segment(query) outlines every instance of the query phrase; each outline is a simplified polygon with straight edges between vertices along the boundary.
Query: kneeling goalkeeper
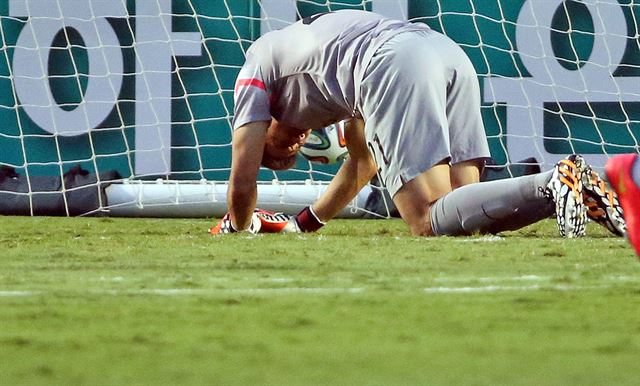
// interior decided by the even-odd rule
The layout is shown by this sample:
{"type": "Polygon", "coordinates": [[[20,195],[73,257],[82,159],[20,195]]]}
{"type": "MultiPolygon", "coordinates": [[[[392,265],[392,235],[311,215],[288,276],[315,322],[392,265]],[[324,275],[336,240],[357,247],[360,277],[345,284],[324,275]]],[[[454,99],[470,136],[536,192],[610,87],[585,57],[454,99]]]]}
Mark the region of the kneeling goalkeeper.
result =
{"type": "Polygon", "coordinates": [[[479,183],[480,172],[489,153],[480,111],[480,93],[475,70],[463,51],[452,40],[422,24],[392,20],[364,11],[345,10],[311,16],[283,29],[265,34],[250,47],[235,86],[235,108],[232,159],[228,196],[229,214],[214,228],[213,234],[246,230],[315,231],[340,212],[377,173],[413,234],[423,236],[492,233],[520,228],[556,213],[560,232],[568,238],[583,235],[587,213],[616,233],[623,234],[625,229],[619,206],[602,199],[612,192],[600,192],[591,188],[602,180],[577,156],[571,156],[546,173],[507,180],[479,183]],[[344,129],[349,156],[318,201],[290,219],[255,210],[257,195],[256,181],[260,165],[278,170],[293,167],[297,153],[310,131],[343,120],[350,120],[344,129]],[[585,212],[585,203],[596,203],[592,210],[585,212]]]}

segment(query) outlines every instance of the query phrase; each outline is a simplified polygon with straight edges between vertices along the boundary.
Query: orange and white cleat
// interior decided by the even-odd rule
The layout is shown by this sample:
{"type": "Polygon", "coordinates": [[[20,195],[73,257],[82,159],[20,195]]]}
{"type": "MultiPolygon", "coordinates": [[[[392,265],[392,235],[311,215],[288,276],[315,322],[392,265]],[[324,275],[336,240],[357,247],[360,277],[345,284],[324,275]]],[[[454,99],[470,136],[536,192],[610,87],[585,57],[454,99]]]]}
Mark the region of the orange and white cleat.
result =
{"type": "Polygon", "coordinates": [[[605,227],[615,235],[623,237],[626,235],[626,224],[623,213],[623,209],[620,205],[618,196],[614,190],[607,181],[601,179],[597,172],[588,165],[583,176],[583,189],[584,203],[587,209],[587,215],[589,219],[605,227]]]}
{"type": "Polygon", "coordinates": [[[607,162],[605,168],[605,172],[611,185],[616,192],[624,212],[626,223],[628,239],[635,250],[637,255],[640,256],[640,189],[634,180],[632,176],[634,165],[638,162],[640,162],[637,154],[624,154],[612,157],[607,162]]]}
{"type": "Polygon", "coordinates": [[[556,218],[559,232],[562,236],[571,238],[584,236],[587,217],[585,211],[583,188],[583,175],[585,172],[586,164],[582,156],[573,154],[558,162],[555,167],[551,179],[547,185],[545,194],[552,199],[555,204],[556,210],[556,218]]]}

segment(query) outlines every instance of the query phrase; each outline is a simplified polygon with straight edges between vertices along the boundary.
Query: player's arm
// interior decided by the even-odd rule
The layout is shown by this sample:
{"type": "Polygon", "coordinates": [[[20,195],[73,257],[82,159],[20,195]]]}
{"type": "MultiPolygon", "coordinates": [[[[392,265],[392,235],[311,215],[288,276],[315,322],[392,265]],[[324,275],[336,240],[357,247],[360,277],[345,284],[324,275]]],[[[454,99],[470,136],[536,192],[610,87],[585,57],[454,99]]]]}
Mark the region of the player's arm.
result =
{"type": "Polygon", "coordinates": [[[364,130],[364,122],[359,119],[353,119],[347,122],[345,129],[345,139],[349,155],[331,182],[326,192],[312,206],[313,213],[321,222],[325,222],[334,217],[355,198],[358,193],[375,175],[377,171],[377,166],[367,147],[364,130]]]}
{"type": "Polygon", "coordinates": [[[257,198],[257,178],[263,154],[266,132],[270,122],[258,121],[245,124],[233,132],[232,145],[232,159],[227,200],[231,223],[234,229],[239,230],[247,229],[250,225],[257,198]]]}

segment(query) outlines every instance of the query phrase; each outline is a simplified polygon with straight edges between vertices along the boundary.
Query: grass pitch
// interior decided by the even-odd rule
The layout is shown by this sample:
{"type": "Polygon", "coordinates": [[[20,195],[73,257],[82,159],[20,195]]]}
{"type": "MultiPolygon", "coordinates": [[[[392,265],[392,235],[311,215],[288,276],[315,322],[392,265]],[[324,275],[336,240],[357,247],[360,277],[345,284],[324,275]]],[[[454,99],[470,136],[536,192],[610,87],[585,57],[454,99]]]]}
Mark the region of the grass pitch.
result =
{"type": "Polygon", "coordinates": [[[400,221],[333,221],[318,234],[209,237],[205,232],[211,221],[89,218],[58,219],[0,217],[0,384],[301,384],[446,384],[457,385],[638,384],[640,349],[640,265],[625,240],[611,237],[591,223],[589,237],[577,240],[560,239],[551,221],[499,236],[424,239],[411,237],[400,221]]]}

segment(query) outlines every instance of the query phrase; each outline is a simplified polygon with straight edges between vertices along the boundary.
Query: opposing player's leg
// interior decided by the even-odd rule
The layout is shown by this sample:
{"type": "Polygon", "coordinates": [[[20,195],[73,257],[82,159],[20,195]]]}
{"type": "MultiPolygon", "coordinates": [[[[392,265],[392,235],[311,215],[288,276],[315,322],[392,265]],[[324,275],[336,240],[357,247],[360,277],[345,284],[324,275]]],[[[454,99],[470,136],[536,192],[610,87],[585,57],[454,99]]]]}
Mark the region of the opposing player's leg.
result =
{"type": "Polygon", "coordinates": [[[605,172],[612,186],[617,193],[624,212],[627,229],[627,237],[638,255],[640,256],[640,159],[637,154],[625,154],[613,157],[609,159],[606,165],[605,172]]]}

